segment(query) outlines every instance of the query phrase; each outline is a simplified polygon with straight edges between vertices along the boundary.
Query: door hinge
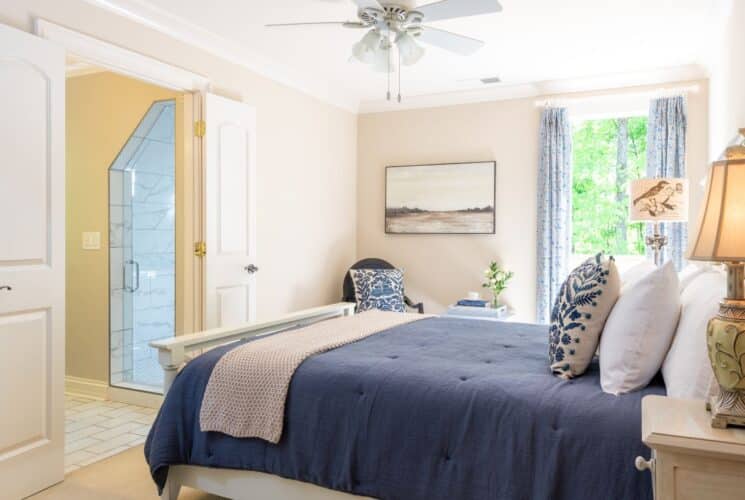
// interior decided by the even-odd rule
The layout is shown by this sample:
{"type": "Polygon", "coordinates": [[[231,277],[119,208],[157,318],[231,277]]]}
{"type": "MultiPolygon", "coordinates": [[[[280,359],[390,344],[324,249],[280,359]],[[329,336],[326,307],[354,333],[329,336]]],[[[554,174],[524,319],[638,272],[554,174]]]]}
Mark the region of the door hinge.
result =
{"type": "Polygon", "coordinates": [[[199,120],[194,122],[194,135],[197,137],[204,137],[206,133],[206,122],[203,120],[199,120]]]}
{"type": "Polygon", "coordinates": [[[194,255],[198,257],[202,257],[206,256],[207,251],[207,247],[205,241],[201,241],[194,244],[194,255]]]}

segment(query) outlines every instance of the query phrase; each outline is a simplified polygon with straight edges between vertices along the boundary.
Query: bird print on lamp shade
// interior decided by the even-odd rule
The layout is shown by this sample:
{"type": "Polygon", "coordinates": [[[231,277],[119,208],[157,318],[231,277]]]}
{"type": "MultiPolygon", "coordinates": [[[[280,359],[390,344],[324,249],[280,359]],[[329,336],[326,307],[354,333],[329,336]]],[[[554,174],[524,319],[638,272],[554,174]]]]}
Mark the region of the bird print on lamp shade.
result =
{"type": "Polygon", "coordinates": [[[668,211],[675,212],[678,208],[678,204],[672,199],[677,195],[682,195],[684,191],[683,183],[673,183],[672,182],[662,179],[649,189],[633,200],[633,204],[640,212],[648,212],[650,216],[656,218],[668,211]]]}

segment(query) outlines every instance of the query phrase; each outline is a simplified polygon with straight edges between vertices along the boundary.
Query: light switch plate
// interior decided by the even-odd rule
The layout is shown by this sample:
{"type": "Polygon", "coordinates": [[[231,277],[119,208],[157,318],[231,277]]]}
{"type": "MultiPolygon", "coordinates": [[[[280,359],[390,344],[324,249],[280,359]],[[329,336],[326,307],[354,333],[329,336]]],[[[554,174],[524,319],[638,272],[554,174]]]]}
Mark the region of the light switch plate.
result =
{"type": "Polygon", "coordinates": [[[85,250],[99,250],[101,247],[101,232],[82,232],[82,248],[85,250]]]}

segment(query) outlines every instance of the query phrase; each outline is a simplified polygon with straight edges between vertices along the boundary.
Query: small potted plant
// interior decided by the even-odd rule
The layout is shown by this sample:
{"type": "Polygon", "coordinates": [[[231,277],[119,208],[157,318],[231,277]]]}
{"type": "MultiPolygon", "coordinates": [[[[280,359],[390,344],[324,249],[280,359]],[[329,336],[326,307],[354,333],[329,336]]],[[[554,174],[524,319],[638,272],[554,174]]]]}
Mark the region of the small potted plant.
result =
{"type": "Polygon", "coordinates": [[[484,272],[486,280],[481,287],[490,289],[493,295],[492,307],[496,308],[500,306],[499,297],[506,288],[514,273],[501,268],[501,267],[496,261],[492,261],[489,266],[484,272]]]}

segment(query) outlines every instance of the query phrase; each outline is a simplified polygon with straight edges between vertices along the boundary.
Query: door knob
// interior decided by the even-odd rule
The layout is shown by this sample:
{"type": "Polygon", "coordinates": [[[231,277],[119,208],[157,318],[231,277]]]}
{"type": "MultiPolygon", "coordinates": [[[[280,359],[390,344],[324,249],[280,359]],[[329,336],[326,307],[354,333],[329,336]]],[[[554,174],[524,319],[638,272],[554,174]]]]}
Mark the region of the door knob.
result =
{"type": "Polygon", "coordinates": [[[6,285],[4,286],[0,286],[0,291],[4,290],[9,291],[13,290],[12,289],[12,287],[6,285]]]}
{"type": "Polygon", "coordinates": [[[253,264],[250,264],[246,266],[245,265],[244,269],[247,273],[252,274],[253,274],[259,271],[259,268],[253,264]]]}

